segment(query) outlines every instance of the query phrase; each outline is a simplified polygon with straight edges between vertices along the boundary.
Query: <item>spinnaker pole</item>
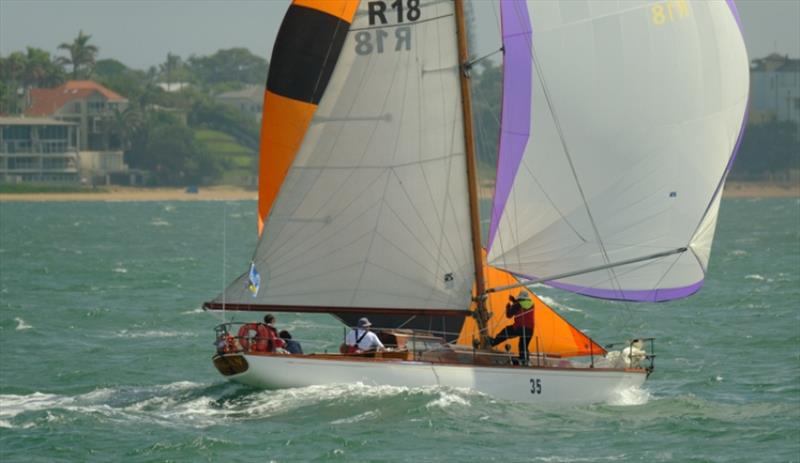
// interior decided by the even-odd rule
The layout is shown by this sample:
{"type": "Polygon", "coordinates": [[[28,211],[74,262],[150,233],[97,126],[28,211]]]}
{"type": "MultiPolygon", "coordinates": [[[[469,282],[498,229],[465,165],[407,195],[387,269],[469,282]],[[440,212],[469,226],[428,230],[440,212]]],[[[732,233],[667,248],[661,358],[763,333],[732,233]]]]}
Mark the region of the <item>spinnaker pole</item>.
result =
{"type": "Polygon", "coordinates": [[[485,302],[486,279],[484,273],[484,260],[481,243],[477,169],[474,140],[471,99],[468,71],[469,54],[463,0],[455,0],[455,11],[460,69],[460,80],[462,97],[463,121],[465,140],[469,203],[473,258],[475,270],[475,299],[476,307],[474,315],[479,328],[479,347],[484,348],[489,346],[487,323],[490,315],[486,309],[485,302]]]}

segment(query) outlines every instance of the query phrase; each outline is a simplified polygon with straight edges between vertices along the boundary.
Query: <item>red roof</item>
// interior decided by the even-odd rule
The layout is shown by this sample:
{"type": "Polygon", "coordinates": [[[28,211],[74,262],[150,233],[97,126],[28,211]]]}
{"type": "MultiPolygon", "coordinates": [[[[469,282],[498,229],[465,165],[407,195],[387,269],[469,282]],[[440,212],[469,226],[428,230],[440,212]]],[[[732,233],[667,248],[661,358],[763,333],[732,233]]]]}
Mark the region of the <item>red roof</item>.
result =
{"type": "Polygon", "coordinates": [[[52,115],[67,103],[76,100],[81,100],[85,99],[94,92],[100,93],[107,101],[115,102],[122,101],[127,101],[125,98],[101,85],[92,81],[85,80],[81,81],[69,81],[56,88],[48,89],[30,89],[31,105],[25,112],[25,115],[32,116],[52,115]]]}

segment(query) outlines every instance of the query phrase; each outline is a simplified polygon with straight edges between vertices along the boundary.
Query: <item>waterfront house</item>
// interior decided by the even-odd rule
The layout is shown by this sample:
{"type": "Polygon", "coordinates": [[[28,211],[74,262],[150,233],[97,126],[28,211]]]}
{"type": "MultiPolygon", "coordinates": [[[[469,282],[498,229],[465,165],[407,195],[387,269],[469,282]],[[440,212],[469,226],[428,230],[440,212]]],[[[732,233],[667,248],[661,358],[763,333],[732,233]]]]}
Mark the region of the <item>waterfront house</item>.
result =
{"type": "Polygon", "coordinates": [[[786,55],[772,54],[764,58],[752,60],[750,73],[751,79],[750,106],[749,119],[751,123],[783,122],[788,121],[800,126],[800,59],[791,59],[786,55]]]}
{"type": "Polygon", "coordinates": [[[264,87],[256,85],[248,85],[241,90],[226,92],[218,94],[214,98],[217,103],[224,104],[235,108],[246,114],[250,115],[256,119],[261,120],[263,107],[264,87]]]}
{"type": "Polygon", "coordinates": [[[77,125],[77,130],[73,131],[71,143],[79,149],[79,165],[81,178],[94,183],[108,183],[111,176],[118,176],[127,172],[127,167],[123,161],[123,148],[119,133],[120,114],[127,109],[129,103],[127,99],[98,83],[87,80],[69,81],[53,89],[37,88],[30,89],[27,95],[27,108],[24,112],[26,117],[46,117],[77,125]]]}
{"type": "Polygon", "coordinates": [[[78,184],[80,180],[79,167],[79,153],[75,142],[79,128],[76,123],[47,118],[0,117],[0,183],[23,183],[78,184]]]}

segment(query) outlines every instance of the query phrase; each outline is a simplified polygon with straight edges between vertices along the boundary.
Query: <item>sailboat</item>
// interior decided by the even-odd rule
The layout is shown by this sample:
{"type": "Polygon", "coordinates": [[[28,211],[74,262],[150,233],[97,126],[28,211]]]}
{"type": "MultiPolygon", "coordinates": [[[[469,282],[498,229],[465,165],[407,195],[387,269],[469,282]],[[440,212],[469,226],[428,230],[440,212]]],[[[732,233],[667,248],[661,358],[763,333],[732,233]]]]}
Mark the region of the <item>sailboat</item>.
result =
{"type": "Polygon", "coordinates": [[[242,331],[229,323],[218,326],[214,366],[229,380],[258,387],[283,388],[339,383],[470,388],[504,400],[573,404],[609,401],[622,391],[642,385],[652,370],[653,347],[634,339],[621,351],[610,352],[565,320],[544,300],[533,295],[535,327],[523,359],[519,359],[516,339],[493,346],[493,339],[512,323],[504,310],[511,297],[542,284],[591,297],[622,301],[659,302],[690,296],[703,286],[723,188],[743,132],[750,70],[734,3],[678,0],[616,2],[501,0],[503,75],[501,129],[491,217],[482,242],[470,88],[471,64],[463,0],[294,0],[288,9],[275,41],[264,98],[258,212],[259,240],[249,268],[204,308],[211,310],[331,314],[350,328],[362,317],[369,317],[387,348],[384,352],[287,354],[264,348],[255,324],[242,331]]]}

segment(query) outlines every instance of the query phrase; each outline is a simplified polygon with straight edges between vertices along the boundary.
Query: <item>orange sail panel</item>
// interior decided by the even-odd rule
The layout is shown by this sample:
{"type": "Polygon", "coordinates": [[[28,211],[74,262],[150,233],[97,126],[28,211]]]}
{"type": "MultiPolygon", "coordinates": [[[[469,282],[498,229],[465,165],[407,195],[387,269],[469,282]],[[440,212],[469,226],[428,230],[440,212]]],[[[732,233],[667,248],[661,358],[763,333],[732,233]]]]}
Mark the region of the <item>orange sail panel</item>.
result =
{"type": "MultiPolygon", "coordinates": [[[[539,352],[554,356],[567,357],[595,355],[604,355],[606,350],[564,319],[552,308],[546,304],[537,296],[529,291],[534,303],[535,325],[534,336],[529,345],[529,353],[539,352]]],[[[488,322],[489,335],[494,337],[505,328],[513,324],[513,320],[505,317],[505,308],[510,296],[515,295],[519,292],[519,288],[496,292],[490,294],[487,300],[487,308],[492,314],[488,322]]],[[[484,269],[488,288],[514,284],[519,282],[511,273],[486,265],[484,269]]],[[[458,343],[464,345],[473,346],[473,339],[478,339],[478,328],[474,319],[466,319],[459,336],[458,343]]],[[[514,338],[505,343],[498,345],[497,349],[505,352],[505,345],[509,344],[511,352],[518,353],[518,340],[514,338]]]]}
{"type": "Polygon", "coordinates": [[[260,236],[265,221],[304,137],[334,69],[358,4],[358,0],[295,0],[289,8],[282,23],[273,49],[264,99],[264,114],[261,131],[259,179],[258,229],[260,236]]]}

